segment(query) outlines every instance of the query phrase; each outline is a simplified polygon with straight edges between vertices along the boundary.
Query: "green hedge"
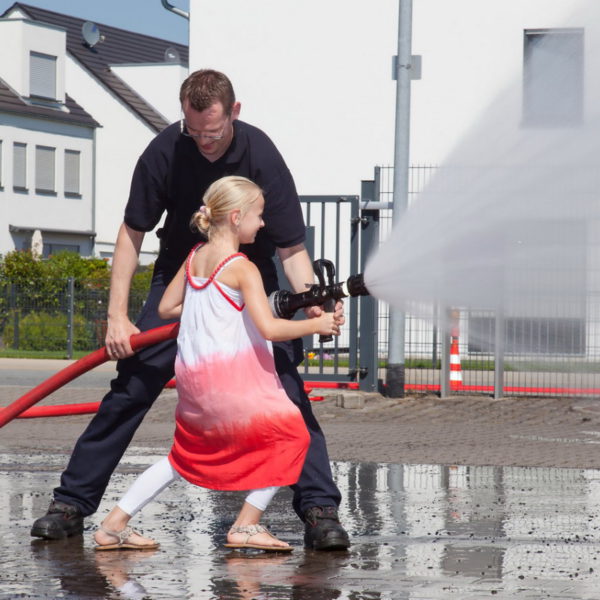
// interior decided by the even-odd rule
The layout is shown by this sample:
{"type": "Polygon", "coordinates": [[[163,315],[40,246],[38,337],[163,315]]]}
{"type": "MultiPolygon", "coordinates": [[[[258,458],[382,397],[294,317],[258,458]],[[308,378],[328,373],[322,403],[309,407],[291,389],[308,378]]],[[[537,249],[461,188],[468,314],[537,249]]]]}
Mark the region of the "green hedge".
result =
{"type": "MultiPolygon", "coordinates": [[[[52,314],[41,312],[32,312],[18,320],[18,350],[52,351],[65,349],[67,345],[67,316],[63,314],[52,314]]],[[[80,315],[74,315],[73,322],[73,350],[87,350],[95,346],[95,332],[86,319],[80,315]]],[[[3,343],[6,348],[12,348],[14,341],[14,321],[10,321],[4,328],[3,337],[3,343]]]]}

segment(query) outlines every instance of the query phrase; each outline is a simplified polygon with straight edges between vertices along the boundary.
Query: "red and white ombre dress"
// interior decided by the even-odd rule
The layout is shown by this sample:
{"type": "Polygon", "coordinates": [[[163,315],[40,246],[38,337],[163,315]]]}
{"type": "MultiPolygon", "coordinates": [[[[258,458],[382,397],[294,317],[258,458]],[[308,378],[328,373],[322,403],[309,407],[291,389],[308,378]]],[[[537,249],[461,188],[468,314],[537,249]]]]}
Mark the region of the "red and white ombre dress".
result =
{"type": "Polygon", "coordinates": [[[169,457],[172,466],[188,481],[202,487],[223,490],[244,490],[293,484],[299,479],[309,442],[309,434],[299,410],[286,395],[275,369],[271,343],[261,336],[245,308],[242,293],[219,282],[219,275],[233,260],[248,260],[243,254],[237,253],[224,260],[207,279],[190,276],[190,266],[194,253],[200,248],[200,244],[192,250],[187,261],[185,296],[178,339],[178,351],[175,366],[178,396],[174,441],[169,457]]]}

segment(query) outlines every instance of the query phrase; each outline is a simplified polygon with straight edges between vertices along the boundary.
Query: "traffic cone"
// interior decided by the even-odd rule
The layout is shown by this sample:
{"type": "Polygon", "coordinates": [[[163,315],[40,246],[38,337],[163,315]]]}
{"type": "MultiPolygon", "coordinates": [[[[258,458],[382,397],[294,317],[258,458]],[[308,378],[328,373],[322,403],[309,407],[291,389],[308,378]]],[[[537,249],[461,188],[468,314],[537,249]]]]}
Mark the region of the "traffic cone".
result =
{"type": "Polygon", "coordinates": [[[462,379],[462,374],[459,350],[459,340],[457,335],[451,335],[450,358],[450,390],[457,390],[461,389],[463,384],[462,379]]]}

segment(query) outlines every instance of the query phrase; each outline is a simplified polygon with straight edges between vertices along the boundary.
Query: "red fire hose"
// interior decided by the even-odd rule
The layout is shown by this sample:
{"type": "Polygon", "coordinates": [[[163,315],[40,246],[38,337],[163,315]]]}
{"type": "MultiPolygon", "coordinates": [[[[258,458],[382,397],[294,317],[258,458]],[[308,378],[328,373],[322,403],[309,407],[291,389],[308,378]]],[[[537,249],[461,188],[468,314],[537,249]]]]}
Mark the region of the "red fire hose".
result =
{"type": "MultiPolygon", "coordinates": [[[[102,347],[68,366],[34,388],[5,408],[0,410],[0,428],[29,408],[62,386],[95,367],[109,360],[106,348],[102,347]]],[[[133,351],[144,347],[175,338],[178,332],[179,323],[174,323],[133,335],[130,340],[133,351]]],[[[73,410],[68,414],[74,414],[73,410]]]]}

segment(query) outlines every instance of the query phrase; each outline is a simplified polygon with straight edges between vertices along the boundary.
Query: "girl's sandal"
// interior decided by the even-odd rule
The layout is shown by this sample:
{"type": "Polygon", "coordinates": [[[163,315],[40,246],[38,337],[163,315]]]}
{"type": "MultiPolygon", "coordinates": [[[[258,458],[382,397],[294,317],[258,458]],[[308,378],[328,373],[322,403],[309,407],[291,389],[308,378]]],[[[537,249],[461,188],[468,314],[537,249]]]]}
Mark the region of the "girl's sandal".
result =
{"type": "Polygon", "coordinates": [[[223,545],[227,548],[236,549],[257,549],[272,552],[291,552],[294,548],[290,546],[267,545],[254,543],[250,541],[252,537],[262,533],[265,533],[275,540],[278,540],[267,529],[259,524],[243,526],[233,526],[228,533],[239,533],[244,534],[247,536],[244,542],[240,543],[227,543],[223,545]]]}
{"type": "Polygon", "coordinates": [[[136,544],[128,541],[133,534],[141,535],[129,527],[119,532],[109,530],[100,525],[99,530],[108,535],[117,539],[118,543],[108,544],[97,544],[94,549],[98,551],[115,550],[119,550],[123,549],[128,550],[154,550],[159,548],[159,543],[153,542],[150,544],[136,544]]]}

